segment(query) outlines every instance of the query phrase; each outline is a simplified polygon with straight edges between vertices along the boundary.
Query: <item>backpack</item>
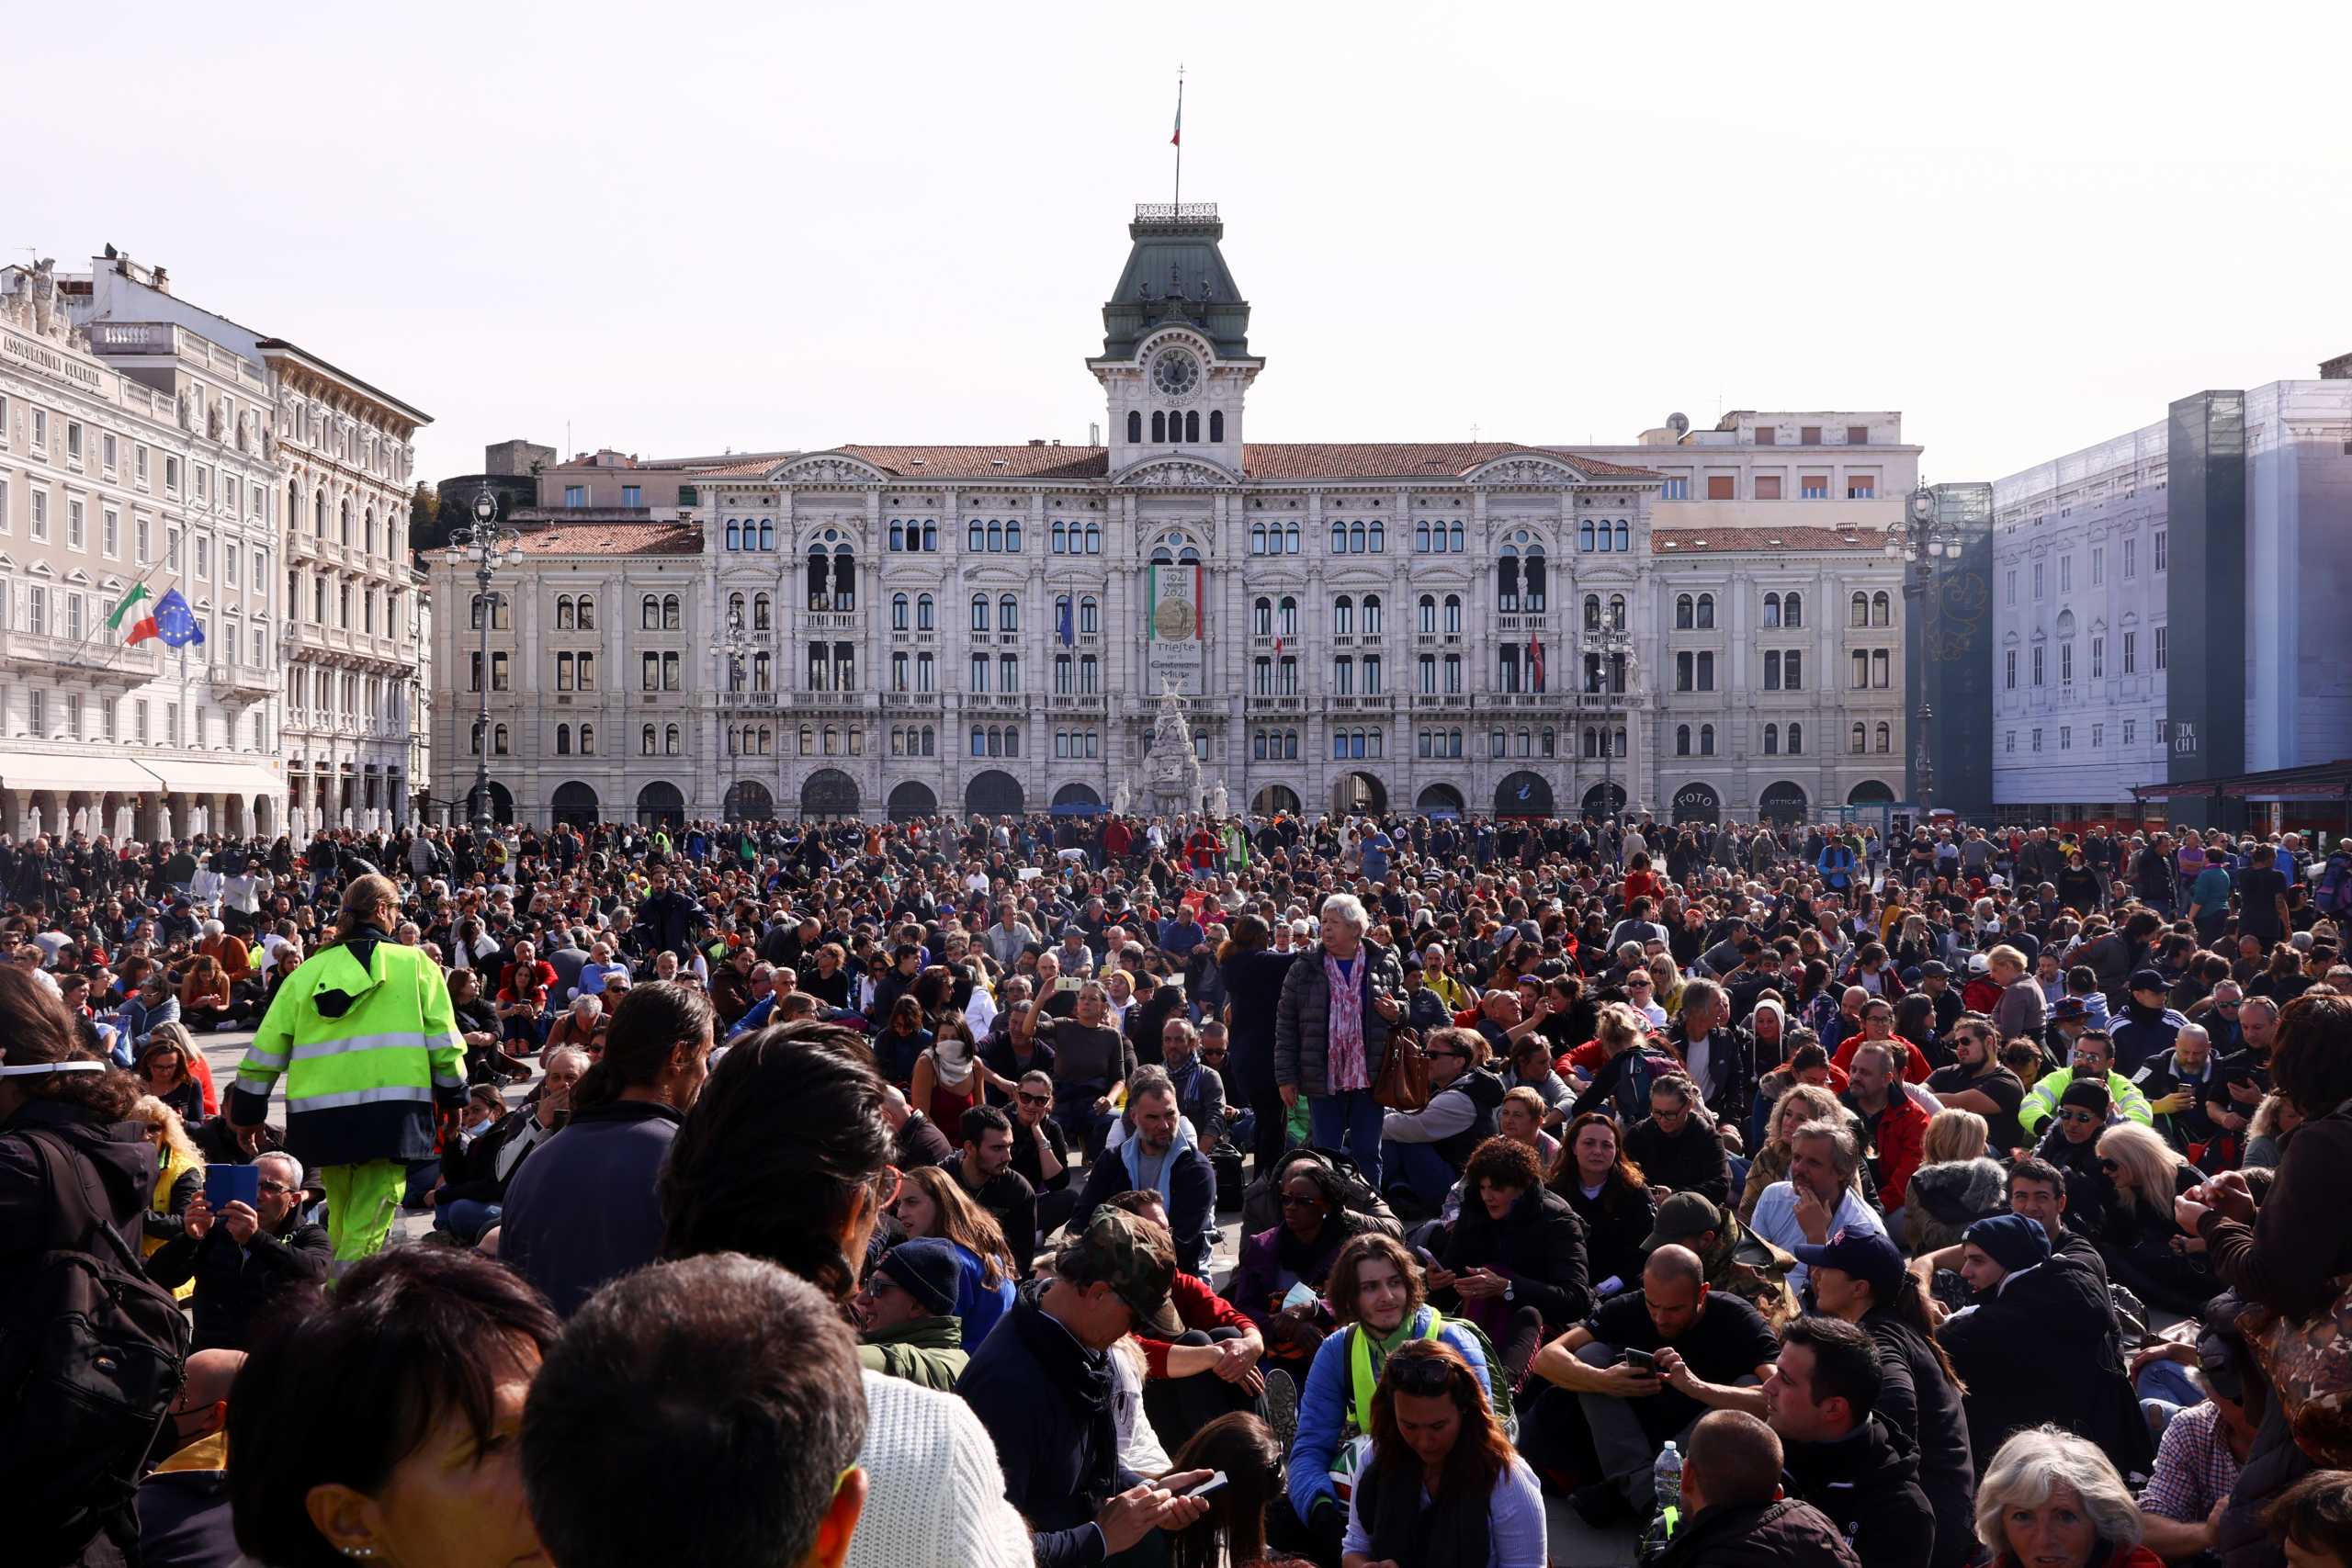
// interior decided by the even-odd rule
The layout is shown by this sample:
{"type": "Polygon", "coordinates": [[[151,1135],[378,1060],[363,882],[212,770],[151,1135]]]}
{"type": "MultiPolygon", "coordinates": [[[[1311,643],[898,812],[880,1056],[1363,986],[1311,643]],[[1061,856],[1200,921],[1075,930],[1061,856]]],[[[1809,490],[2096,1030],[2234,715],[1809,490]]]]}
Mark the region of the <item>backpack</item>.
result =
{"type": "Polygon", "coordinates": [[[2352,856],[2340,850],[2329,857],[2314,895],[2314,904],[2322,911],[2333,917],[2340,917],[2352,911],[2352,856]]]}
{"type": "Polygon", "coordinates": [[[129,1525],[134,1494],[182,1382],[193,1329],[169,1292],[153,1283],[111,1222],[91,1163],[55,1133],[29,1131],[20,1134],[36,1157],[55,1206],[51,1249],[40,1254],[18,1282],[0,1316],[0,1506],[17,1530],[67,1546],[129,1525]]]}

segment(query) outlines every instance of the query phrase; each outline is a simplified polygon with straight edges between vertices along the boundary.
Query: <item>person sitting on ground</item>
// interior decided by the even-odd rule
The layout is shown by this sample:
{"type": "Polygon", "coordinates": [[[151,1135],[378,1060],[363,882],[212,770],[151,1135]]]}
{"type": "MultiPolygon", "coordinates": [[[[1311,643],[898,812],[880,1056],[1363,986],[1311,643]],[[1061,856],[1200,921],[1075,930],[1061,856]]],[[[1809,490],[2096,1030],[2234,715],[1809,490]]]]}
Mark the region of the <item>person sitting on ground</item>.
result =
{"type": "MultiPolygon", "coordinates": [[[[1257,1328],[1202,1279],[1179,1269],[1161,1309],[1130,1338],[1144,1359],[1144,1414],[1166,1450],[1178,1450],[1212,1422],[1232,1413],[1264,1414],[1265,1378],[1259,1366],[1265,1344],[1257,1328]]],[[[1114,1195],[1109,1205],[1165,1226],[1165,1210],[1157,1192],[1136,1190],[1114,1195]]]]}
{"type": "Polygon", "coordinates": [[[851,1334],[820,1291],[773,1264],[734,1254],[657,1265],[612,1283],[574,1316],[548,1353],[522,1413],[520,1467],[533,1522],[551,1561],[564,1568],[630,1568],[655,1562],[785,1568],[842,1568],[868,1498],[868,1478],[858,1463],[868,1417],[851,1334]]]}
{"type": "Polygon", "coordinates": [[[2319,1471],[2303,1477],[2275,1500],[2266,1511],[2265,1523],[2272,1540],[2281,1547],[2290,1568],[2352,1568],[2352,1474],[2340,1471],[2319,1471]]]}
{"type": "Polygon", "coordinates": [[[1873,1413],[1884,1379],[1877,1347],[1866,1330],[1837,1317],[1801,1317],[1783,1329],[1778,1360],[1761,1388],[1768,1423],[1781,1438],[1795,1494],[1831,1517],[1866,1568],[1926,1568],[1936,1560],[1936,1517],[1917,1480],[1917,1453],[1873,1413]]]}
{"type": "Polygon", "coordinates": [[[905,1241],[888,1250],[867,1276],[851,1306],[860,1330],[857,1357],[862,1367],[944,1392],[952,1392],[969,1362],[956,1310],[963,1272],[954,1244],[941,1238],[924,1237],[905,1241]]]}
{"type": "Polygon", "coordinates": [[[1500,1568],[1545,1568],[1548,1559],[1543,1500],[1535,1474],[1513,1450],[1487,1404],[1481,1378],[1456,1351],[1442,1343],[1418,1342],[1400,1347],[1384,1365],[1371,1404],[1371,1450],[1351,1494],[1341,1556],[1342,1568],[1379,1568],[1380,1564],[1462,1562],[1500,1568]]]}
{"type": "Polygon", "coordinates": [[[1288,1486],[1289,1517],[1277,1517],[1277,1540],[1310,1545],[1317,1562],[1338,1562],[1347,1516],[1334,1480],[1350,1480],[1360,1467],[1366,1445],[1358,1440],[1368,1434],[1374,1382],[1387,1357],[1408,1342],[1438,1339],[1452,1347],[1486,1381],[1490,1404],[1501,1380],[1489,1373],[1486,1349],[1475,1326],[1447,1318],[1427,1303],[1423,1271],[1400,1242],[1384,1233],[1371,1232],[1354,1237],[1343,1247],[1332,1269],[1329,1295],[1338,1328],[1319,1347],[1298,1400],[1297,1427],[1290,1457],[1288,1486]]]}
{"type": "MultiPolygon", "coordinates": [[[[1815,1122],[1799,1128],[1791,1139],[1792,1158],[1788,1179],[1774,1184],[1759,1197],[1753,1224],[1757,1235],[1787,1252],[1803,1244],[1823,1244],[1839,1231],[1861,1230],[1884,1235],[1884,1226],[1877,1213],[1863,1201],[1856,1187],[1856,1174],[1860,1167],[1860,1145],[1848,1118],[1815,1122]]],[[[1804,1266],[1798,1262],[1789,1272],[1789,1284],[1802,1295],[1804,1288],[1804,1266]]]]}
{"type": "Polygon", "coordinates": [[[2105,1234],[2109,1214],[2117,1201],[2114,1183],[2098,1153],[2098,1141],[2110,1123],[2111,1103],[2100,1083],[2086,1079],[2068,1087],[2036,1153],[2041,1159],[2066,1172],[2071,1203],[2078,1226],[2094,1238],[2105,1234]]]}
{"type": "Polygon", "coordinates": [[[1382,1133],[1385,1193],[1394,1204],[1402,1196],[1419,1204],[1422,1213],[1434,1213],[1459,1178],[1471,1153],[1496,1131],[1496,1117],[1506,1092],[1502,1078],[1487,1066],[1491,1053],[1486,1039],[1473,1030],[1447,1028],[1434,1032],[1425,1043],[1430,1077],[1430,1098],[1425,1110],[1387,1111],[1382,1133]]]}
{"type": "Polygon", "coordinates": [[[1452,1292],[1463,1315],[1477,1323],[1500,1353],[1503,1371],[1517,1382],[1539,1345],[1583,1318],[1590,1306],[1582,1224],[1567,1201],[1544,1185],[1533,1149],[1499,1135],[1480,1145],[1464,1167],[1464,1184],[1470,1193],[1444,1247],[1442,1266],[1428,1276],[1431,1292],[1452,1292]]]}
{"type": "Polygon", "coordinates": [[[1946,1108],[1930,1118],[1921,1146],[1921,1163],[1907,1186],[1903,1231],[1905,1247],[1913,1256],[1956,1245],[1962,1232],[1974,1221],[2003,1211],[2007,1202],[2007,1174],[2001,1165],[1988,1156],[1988,1127],[1985,1118],[1973,1111],[1946,1108]]]}
{"type": "Polygon", "coordinates": [[[1844,1101],[1861,1122],[1865,1149],[1871,1151],[1872,1177],[1885,1211],[1892,1216],[1901,1210],[1910,1177],[1923,1158],[1922,1147],[1929,1119],[1928,1111],[1906,1093],[1903,1083],[1904,1063],[1916,1054],[1902,1040],[1872,1041],[1859,1043],[1849,1065],[1851,1081],[1844,1101]]]}
{"type": "Polygon", "coordinates": [[[2143,1544],[2142,1517],[2113,1461],[2094,1443],[2053,1425],[2018,1429],[1991,1457],[1976,1500],[1976,1536],[1992,1557],[1992,1568],[2162,1568],[2163,1560],[2143,1544]]]}
{"type": "Polygon", "coordinates": [[[283,1152],[269,1152],[254,1159],[259,1188],[254,1204],[232,1201],[216,1213],[200,1190],[189,1202],[182,1234],[164,1243],[146,1261],[146,1272],[157,1284],[175,1290],[193,1284],[194,1350],[246,1349],[276,1295],[289,1285],[325,1278],[333,1250],[324,1226],[302,1219],[303,1171],[300,1162],[283,1152]]]}
{"type": "Polygon", "coordinates": [[[1280,1174],[1280,1224],[1242,1239],[1238,1263],[1226,1289],[1227,1299],[1261,1331],[1270,1356],[1301,1374],[1335,1324],[1325,1291],[1332,1265],[1345,1243],[1368,1226],[1366,1221],[1348,1207],[1344,1190],[1335,1170],[1322,1160],[1303,1158],[1288,1164],[1280,1174]]]}
{"type": "Polygon", "coordinates": [[[1626,1156],[1641,1168],[1653,1185],[1672,1191],[1696,1191],[1720,1205],[1728,1201],[1730,1175],[1727,1157],[1713,1118],[1702,1104],[1696,1086],[1687,1077],[1676,1075],[1659,1078],[1650,1088],[1649,1116],[1626,1130],[1626,1156]]]}
{"type": "Polygon", "coordinates": [[[982,1104],[966,1110],[958,1125],[963,1141],[960,1158],[950,1168],[967,1196],[996,1221],[1011,1253],[1016,1277],[1026,1278],[1030,1273],[1038,1237],[1037,1200],[1034,1187],[1012,1168],[1015,1145],[1013,1122],[1002,1110],[982,1104]]]}
{"type": "Polygon", "coordinates": [[[974,1203],[946,1168],[929,1166],[906,1171],[891,1213],[901,1238],[936,1237],[949,1244],[960,1266],[956,1307],[966,1348],[974,1349],[983,1343],[1001,1317],[1012,1307],[1019,1279],[1013,1269],[1010,1248],[991,1216],[974,1203]]]}
{"type": "Polygon", "coordinates": [[[2138,1499],[2145,1545],[2168,1562],[2188,1561],[2218,1549],[2218,1519],[2251,1452],[2266,1403],[2259,1370],[2233,1325],[2206,1325],[2190,1352],[2204,1384],[2204,1400],[2171,1413],[2164,1427],[2152,1472],[2138,1499]]]}
{"type": "Polygon", "coordinates": [[[1802,1310],[1796,1294],[1787,1280],[1797,1263],[1792,1254],[1761,1239],[1732,1213],[1696,1193],[1674,1193],[1657,1207],[1656,1223],[1642,1246],[1645,1254],[1666,1245],[1680,1245],[1700,1257],[1710,1291],[1737,1297],[1754,1308],[1776,1332],[1802,1310]]]}
{"type": "Polygon", "coordinates": [[[2114,1069],[2114,1047],[2109,1035],[2100,1030],[2084,1030],[2072,1043],[2068,1066],[2041,1075],[2026,1097],[2019,1111],[2019,1125],[2029,1135],[2041,1135],[2068,1088],[2079,1081],[2104,1086],[2115,1115],[2151,1125],[2154,1117],[2144,1094],[2123,1074],[2114,1069]]]}
{"type": "MultiPolygon", "coordinates": [[[[587,1053],[576,1045],[553,1046],[543,1055],[544,1073],[536,1100],[505,1113],[458,1151],[444,1154],[441,1179],[424,1199],[435,1210],[433,1228],[470,1245],[501,1222],[506,1193],[526,1156],[546,1144],[570,1122],[574,1091],[591,1065],[587,1053]]],[[[484,1086],[493,1097],[499,1091],[484,1086]]]]}
{"type": "Polygon", "coordinates": [[[511,1269],[471,1252],[409,1246],[358,1260],[326,1296],[280,1298],[232,1389],[227,1415],[228,1486],[237,1543],[252,1561],[280,1565],[376,1558],[390,1563],[501,1564],[539,1557],[543,1548],[527,1509],[516,1449],[527,1393],[560,1327],[544,1299],[511,1269]]]}
{"type": "Polygon", "coordinates": [[[1620,1123],[1603,1111],[1588,1111],[1573,1118],[1565,1129],[1561,1155],[1552,1169],[1548,1186],[1566,1201],[1585,1228],[1587,1272],[1596,1299],[1613,1294],[1638,1276],[1656,1214],[1656,1204],[1645,1173],[1624,1156],[1620,1123]]]}
{"type": "Polygon", "coordinates": [[[1651,1464],[1668,1440],[1687,1444],[1690,1427],[1705,1410],[1698,1401],[1667,1383],[1656,1369],[1662,1350],[1671,1349],[1697,1381],[1720,1386],[1762,1382],[1777,1353],[1777,1340],[1758,1313],[1743,1300],[1710,1292],[1697,1254],[1679,1245],[1664,1245],[1651,1253],[1638,1292],[1627,1292],[1602,1303],[1588,1321],[1544,1348],[1530,1370],[1547,1385],[1521,1416],[1521,1447],[1539,1467],[1565,1474],[1595,1469],[1604,1479],[1576,1489],[1570,1499],[1581,1517],[1595,1529],[1651,1515],[1656,1508],[1651,1464]]]}
{"type": "Polygon", "coordinates": [[[1205,1270],[1216,1227],[1216,1179],[1214,1168],[1179,1116],[1176,1093],[1163,1068],[1137,1067],[1129,1084],[1128,1111],[1136,1134],[1095,1159],[1069,1222],[1073,1230],[1085,1228],[1095,1210],[1119,1192],[1139,1189],[1159,1191],[1170,1215],[1181,1266],[1193,1273],[1205,1270]]]}
{"type": "Polygon", "coordinates": [[[2098,1157],[2113,1192],[2101,1233],[2095,1237],[2111,1280],[2133,1292],[2148,1305],[2186,1315],[2196,1314],[2222,1286],[2213,1278],[2202,1247],[2191,1248],[2195,1238],[2178,1228],[2174,1213],[2176,1199],[2199,1184],[2203,1175],[2156,1132],[2130,1122],[2104,1128],[2097,1141],[2098,1157]]]}
{"type": "Polygon", "coordinates": [[[1182,1495],[1209,1476],[1180,1472],[1150,1483],[1120,1464],[1110,1413],[1113,1374],[1106,1356],[1134,1327],[1157,1314],[1177,1269],[1172,1243],[1165,1229],[1106,1205],[1055,1258],[1051,1278],[1024,1290],[1003,1327],[976,1351],[957,1390],[993,1438],[1004,1472],[1007,1500],[1030,1522],[1039,1568],[1068,1568],[1126,1552],[1154,1531],[1181,1531],[1206,1513],[1207,1501],[1182,1495]]]}
{"type": "Polygon", "coordinates": [[[1265,1422],[1253,1415],[1236,1413],[1218,1417],[1194,1434],[1175,1454],[1170,1465],[1174,1471],[1224,1472],[1228,1482],[1209,1495],[1204,1517],[1169,1538],[1171,1568],[1222,1568],[1226,1563],[1279,1568],[1308,1568],[1294,1560],[1271,1560],[1266,1553],[1266,1529],[1271,1511],[1281,1505],[1284,1455],[1277,1438],[1265,1422]]]}
{"type": "Polygon", "coordinates": [[[1759,1418],[1742,1411],[1719,1410],[1707,1413],[1692,1427],[1679,1480],[1682,1523],[1655,1561],[1656,1568],[1860,1568],[1859,1561],[1835,1524],[1806,1502],[1781,1495],[1783,1450],[1777,1435],[1759,1418]]]}
{"type": "Polygon", "coordinates": [[[1800,1081],[1782,1090],[1770,1113],[1769,1130],[1759,1142],[1749,1163],[1738,1206],[1739,1217],[1750,1223],[1766,1189],[1786,1179],[1792,1157],[1791,1140],[1798,1130],[1813,1122],[1846,1120],[1850,1114],[1841,1100],[1826,1087],[1800,1081]]]}
{"type": "Polygon", "coordinates": [[[135,1502],[141,1562],[155,1568],[205,1568],[241,1562],[228,1496],[224,1430],[231,1392],[247,1357],[243,1349],[210,1348],[193,1351],[183,1365],[181,1384],[154,1448],[155,1468],[140,1483],[135,1502]]]}

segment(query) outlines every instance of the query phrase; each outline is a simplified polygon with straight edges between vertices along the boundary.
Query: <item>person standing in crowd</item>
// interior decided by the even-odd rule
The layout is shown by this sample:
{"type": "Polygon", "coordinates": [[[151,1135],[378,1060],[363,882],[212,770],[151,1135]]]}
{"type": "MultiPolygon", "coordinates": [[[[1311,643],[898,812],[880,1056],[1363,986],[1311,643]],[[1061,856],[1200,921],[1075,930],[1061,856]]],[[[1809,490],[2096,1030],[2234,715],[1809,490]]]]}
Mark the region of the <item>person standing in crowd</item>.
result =
{"type": "Polygon", "coordinates": [[[1364,943],[1371,916],[1353,895],[1339,894],[1325,899],[1320,916],[1322,942],[1296,955],[1284,976],[1275,1018],[1275,1077],[1285,1110],[1304,1095],[1308,1103],[1312,1142],[1318,1147],[1345,1150],[1376,1190],[1384,1190],[1382,1143],[1385,1115],[1370,1092],[1380,1077],[1391,1025],[1403,1015],[1401,966],[1386,947],[1364,943]]]}
{"type": "Polygon", "coordinates": [[[282,1076],[287,1085],[286,1148],[317,1176],[326,1194],[329,1229],[337,1263],[347,1264],[381,1249],[396,1216],[410,1164],[433,1158],[437,1147],[436,1112],[454,1121],[466,1102],[465,1056],[442,971],[426,953],[390,940],[401,908],[399,890],[389,877],[371,874],[346,885],[334,940],[286,977],[238,1070],[227,1115],[255,1150],[274,1089],[282,1076]]]}
{"type": "Polygon", "coordinates": [[[605,1057],[589,1069],[573,1090],[570,1122],[516,1168],[508,1185],[498,1233],[500,1256],[546,1294],[560,1316],[570,1316],[603,1282],[655,1260],[662,1230],[655,1183],[677,1131],[707,1078],[716,1016],[705,994],[681,982],[655,982],[633,987],[615,1012],[605,1057]]]}

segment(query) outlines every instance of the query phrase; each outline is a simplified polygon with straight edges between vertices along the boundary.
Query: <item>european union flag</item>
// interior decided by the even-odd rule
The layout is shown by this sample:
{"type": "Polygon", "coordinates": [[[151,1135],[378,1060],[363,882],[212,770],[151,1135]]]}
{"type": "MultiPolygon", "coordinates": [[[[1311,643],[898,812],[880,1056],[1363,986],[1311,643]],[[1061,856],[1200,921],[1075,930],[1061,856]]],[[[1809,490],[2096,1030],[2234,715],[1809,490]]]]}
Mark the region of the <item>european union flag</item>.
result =
{"type": "Polygon", "coordinates": [[[1057,634],[1060,644],[1066,648],[1074,645],[1072,602],[1065,596],[1059,604],[1057,616],[1057,634]]]}
{"type": "Polygon", "coordinates": [[[204,633],[191,608],[176,588],[166,592],[155,604],[153,617],[159,636],[167,647],[177,649],[192,644],[201,646],[205,640],[204,633]]]}

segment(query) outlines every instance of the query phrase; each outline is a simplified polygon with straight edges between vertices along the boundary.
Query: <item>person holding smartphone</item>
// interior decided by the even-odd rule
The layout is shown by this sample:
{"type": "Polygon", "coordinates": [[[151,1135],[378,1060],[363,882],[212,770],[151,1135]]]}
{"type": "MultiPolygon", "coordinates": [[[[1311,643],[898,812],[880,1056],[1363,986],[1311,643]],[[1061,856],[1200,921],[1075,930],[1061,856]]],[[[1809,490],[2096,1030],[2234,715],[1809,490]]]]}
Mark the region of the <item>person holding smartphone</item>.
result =
{"type": "Polygon", "coordinates": [[[253,1203],[232,1200],[216,1211],[205,1194],[196,1195],[184,1216],[184,1230],[146,1259],[146,1272],[156,1284],[174,1290],[194,1280],[192,1350],[244,1349],[271,1296],[292,1282],[324,1278],[333,1250],[325,1226],[301,1219],[304,1171],[299,1160],[279,1151],[256,1157],[257,1194],[253,1203]]]}

